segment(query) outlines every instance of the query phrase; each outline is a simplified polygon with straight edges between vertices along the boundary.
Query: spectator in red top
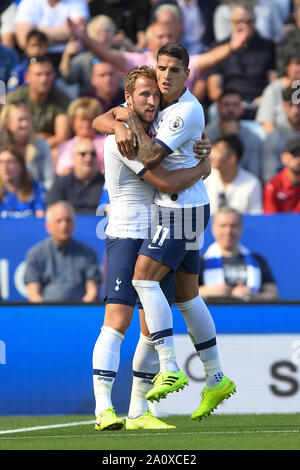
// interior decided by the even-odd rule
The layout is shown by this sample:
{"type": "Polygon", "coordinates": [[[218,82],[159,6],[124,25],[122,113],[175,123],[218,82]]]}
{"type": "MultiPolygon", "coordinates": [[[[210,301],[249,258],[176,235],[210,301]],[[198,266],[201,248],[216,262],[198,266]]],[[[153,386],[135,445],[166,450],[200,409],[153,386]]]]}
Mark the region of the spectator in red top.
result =
{"type": "Polygon", "coordinates": [[[281,155],[281,160],[284,167],[278,174],[267,182],[264,189],[264,213],[269,214],[280,212],[287,212],[300,213],[300,137],[289,139],[286,145],[285,150],[281,155]]]}

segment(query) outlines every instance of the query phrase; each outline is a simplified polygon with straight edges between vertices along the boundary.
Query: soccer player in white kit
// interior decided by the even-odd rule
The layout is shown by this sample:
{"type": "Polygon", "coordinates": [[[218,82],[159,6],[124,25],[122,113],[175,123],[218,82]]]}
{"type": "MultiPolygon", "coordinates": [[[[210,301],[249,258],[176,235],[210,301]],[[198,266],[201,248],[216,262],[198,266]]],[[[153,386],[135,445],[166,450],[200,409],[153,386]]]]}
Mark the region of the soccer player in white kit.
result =
{"type": "MultiPolygon", "coordinates": [[[[120,362],[120,347],[126,331],[130,323],[137,298],[137,294],[131,283],[138,251],[144,240],[149,236],[151,209],[156,189],[170,193],[190,186],[207,172],[207,162],[200,162],[196,167],[169,171],[161,167],[148,171],[138,159],[130,160],[123,158],[118,150],[114,134],[106,138],[104,150],[106,184],[110,198],[110,215],[106,233],[106,247],[108,262],[106,280],[106,305],[104,323],[94,348],[93,359],[93,376],[96,405],[96,430],[122,429],[124,422],[116,414],[111,401],[111,391],[120,362]]],[[[132,398],[126,424],[126,429],[148,429],[173,427],[154,417],[148,409],[148,405],[145,395],[152,385],[150,380],[159,370],[157,354],[148,335],[148,330],[141,315],[141,335],[133,363],[133,379],[132,398]]],[[[147,131],[156,114],[160,100],[160,94],[156,81],[155,71],[146,67],[138,67],[127,74],[125,86],[125,94],[129,106],[136,112],[143,124],[143,128],[147,131]]],[[[171,274],[162,280],[162,288],[169,302],[172,303],[174,282],[171,274]]]]}
{"type": "MultiPolygon", "coordinates": [[[[199,259],[198,238],[205,227],[209,216],[209,200],[203,183],[200,179],[196,184],[185,190],[170,195],[160,192],[156,195],[155,202],[159,207],[160,219],[153,237],[145,240],[140,249],[133,279],[133,284],[144,308],[146,321],[160,359],[160,372],[154,379],[154,386],[145,397],[152,402],[166,397],[168,393],[181,389],[188,383],[187,376],[178,368],[173,341],[173,321],[171,309],[160,287],[159,283],[170,270],[175,271],[176,303],[185,319],[196,349],[203,363],[206,376],[206,385],[202,392],[202,399],[200,405],[192,415],[192,419],[199,419],[210,414],[223,400],[235,392],[236,386],[222,371],[217,347],[215,326],[212,318],[198,291],[199,259]],[[193,228],[187,235],[184,227],[192,224],[193,228]]],[[[146,168],[152,168],[161,163],[167,169],[193,167],[197,162],[191,150],[194,142],[201,136],[204,128],[204,120],[202,107],[195,97],[184,87],[188,74],[189,57],[185,48],[178,44],[168,44],[158,51],[156,74],[159,88],[162,94],[161,108],[153,127],[156,135],[153,142],[142,128],[134,113],[129,109],[126,119],[129,126],[136,136],[138,143],[138,158],[146,168]]]]}

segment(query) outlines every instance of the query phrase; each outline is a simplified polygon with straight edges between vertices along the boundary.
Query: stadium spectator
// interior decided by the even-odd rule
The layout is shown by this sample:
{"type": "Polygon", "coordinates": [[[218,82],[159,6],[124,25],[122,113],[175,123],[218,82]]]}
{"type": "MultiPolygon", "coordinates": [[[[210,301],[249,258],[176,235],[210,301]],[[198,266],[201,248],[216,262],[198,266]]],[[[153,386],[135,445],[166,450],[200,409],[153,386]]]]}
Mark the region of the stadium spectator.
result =
{"type": "Polygon", "coordinates": [[[1,39],[1,43],[5,46],[12,48],[16,47],[15,29],[14,20],[18,4],[19,4],[21,0],[2,0],[0,7],[0,21],[1,27],[0,31],[1,39]]]}
{"type": "Polygon", "coordinates": [[[205,298],[212,297],[234,297],[246,300],[271,299],[277,299],[277,288],[269,266],[265,258],[253,252],[240,243],[240,238],[242,231],[242,219],[241,214],[236,210],[225,206],[214,214],[212,225],[212,232],[215,239],[214,243],[208,247],[201,259],[199,281],[199,294],[205,298]]]}
{"type": "MultiPolygon", "coordinates": [[[[165,26],[171,31],[173,32],[172,42],[181,43],[185,46],[190,54],[200,54],[208,50],[198,39],[198,35],[202,35],[203,28],[197,24],[197,15],[195,11],[192,17],[196,24],[193,22],[194,27],[186,28],[185,19],[182,8],[179,7],[178,3],[174,4],[164,3],[157,8],[154,14],[156,22],[165,26]],[[192,42],[192,29],[197,34],[192,42]],[[186,39],[186,32],[189,32],[188,39],[186,39]]],[[[206,97],[206,76],[199,76],[193,85],[193,93],[202,104],[205,103],[206,97]]],[[[197,5],[192,5],[191,1],[187,6],[187,8],[198,9],[197,5]]]]}
{"type": "MultiPolygon", "coordinates": [[[[79,85],[79,95],[83,95],[90,90],[91,85],[90,81],[92,72],[92,62],[95,57],[93,53],[88,50],[82,50],[83,46],[79,40],[73,37],[68,42],[64,51],[59,67],[61,75],[67,83],[71,84],[75,83],[79,85]]],[[[106,48],[112,47],[112,43],[116,30],[116,26],[113,20],[109,17],[105,15],[99,15],[92,18],[87,24],[86,30],[87,34],[92,40],[106,48]]]]}
{"type": "Polygon", "coordinates": [[[171,30],[173,31],[173,36],[172,41],[183,44],[184,22],[183,18],[182,13],[177,3],[175,4],[168,3],[164,3],[157,7],[154,13],[154,22],[167,26],[171,30]]]}
{"type": "Polygon", "coordinates": [[[283,110],[282,105],[283,105],[282,92],[286,87],[291,86],[293,82],[300,79],[300,34],[299,37],[298,42],[286,48],[283,61],[284,61],[284,73],[285,74],[265,87],[255,120],[263,126],[265,134],[268,134],[274,130],[275,125],[289,126],[286,114],[283,110]]]}
{"type": "MultiPolygon", "coordinates": [[[[254,25],[255,19],[254,9],[250,6],[243,5],[233,7],[231,17],[231,21],[233,33],[238,31],[242,27],[246,28],[248,36],[244,47],[233,53],[225,60],[212,69],[207,79],[207,90],[209,99],[213,102],[218,100],[223,90],[227,88],[233,88],[240,92],[245,103],[245,112],[242,118],[253,119],[263,91],[269,82],[277,78],[275,58],[275,49],[273,41],[263,38],[256,30],[254,25]]],[[[223,44],[231,38],[221,41],[217,45],[223,44]]]]}
{"type": "Polygon", "coordinates": [[[67,42],[70,37],[70,31],[67,25],[67,18],[72,18],[73,21],[81,27],[84,27],[85,23],[89,16],[88,8],[85,0],[22,0],[17,9],[15,20],[15,25],[17,42],[20,49],[24,49],[27,35],[31,29],[37,29],[46,35],[50,44],[48,52],[51,56],[57,70],[60,59],[67,42]]]}
{"type": "Polygon", "coordinates": [[[7,104],[2,108],[0,118],[0,145],[10,145],[15,147],[22,154],[27,167],[33,179],[42,183],[47,190],[51,184],[54,174],[53,163],[50,148],[45,139],[36,136],[33,130],[30,110],[28,104],[23,102],[12,104],[7,104]]]}
{"type": "Polygon", "coordinates": [[[175,4],[167,2],[160,5],[155,9],[154,14],[155,21],[169,25],[176,33],[177,37],[175,41],[183,44],[190,54],[198,54],[203,52],[206,48],[201,42],[204,31],[204,27],[201,16],[201,10],[197,1],[178,0],[175,4]]]}
{"type": "Polygon", "coordinates": [[[68,117],[66,113],[67,106],[69,105],[70,99],[65,93],[54,85],[55,73],[51,60],[45,56],[30,58],[25,78],[27,85],[21,86],[14,91],[7,94],[7,103],[19,101],[24,101],[29,104],[32,116],[33,123],[33,127],[38,136],[45,138],[52,150],[65,140],[70,137],[70,127],[68,117]]]}
{"type": "MultiPolygon", "coordinates": [[[[206,43],[203,41],[207,26],[207,22],[208,18],[204,14],[203,7],[204,2],[196,0],[177,0],[177,3],[181,11],[183,19],[183,43],[190,53],[190,54],[194,54],[201,53],[203,46],[206,43]]],[[[213,11],[214,7],[211,3],[217,3],[215,2],[210,2],[209,8],[213,11]]]]}
{"type": "MultiPolygon", "coordinates": [[[[102,60],[112,63],[115,67],[123,73],[126,73],[136,66],[147,65],[151,67],[156,67],[156,56],[159,49],[166,44],[174,41],[174,32],[169,26],[156,23],[151,24],[147,29],[146,33],[147,41],[147,49],[144,53],[124,52],[114,49],[110,49],[99,46],[96,42],[91,40],[86,33],[79,28],[70,20],[69,25],[73,35],[82,41],[86,47],[102,60]]],[[[243,46],[247,35],[247,30],[243,27],[241,30],[235,31],[228,42],[206,53],[190,56],[189,67],[190,72],[186,82],[187,88],[192,91],[194,86],[195,82],[203,72],[226,58],[243,46]]]]}
{"type": "Polygon", "coordinates": [[[243,153],[238,165],[250,172],[260,179],[261,175],[262,141],[260,137],[245,124],[245,122],[241,121],[241,117],[244,112],[242,98],[239,92],[231,89],[224,90],[218,101],[217,112],[218,110],[218,118],[207,124],[205,131],[207,136],[212,143],[219,137],[224,134],[234,134],[239,137],[243,145],[243,153]]]}
{"type": "Polygon", "coordinates": [[[37,217],[43,217],[45,213],[44,191],[42,187],[35,181],[31,177],[27,170],[23,156],[17,149],[7,146],[3,146],[0,150],[0,218],[14,218],[37,217]]]}
{"type": "Polygon", "coordinates": [[[153,0],[150,17],[150,22],[154,21],[156,11],[162,4],[171,4],[179,6],[181,10],[184,22],[184,31],[190,32],[191,31],[193,35],[197,35],[199,31],[195,31],[195,24],[199,24],[199,17],[200,19],[200,24],[204,25],[203,31],[201,31],[201,42],[207,46],[211,45],[215,39],[213,29],[213,18],[215,10],[219,4],[219,0],[210,0],[208,3],[207,0],[153,0]]]}
{"type": "Polygon", "coordinates": [[[112,18],[116,24],[119,34],[130,39],[136,46],[137,50],[141,50],[146,46],[145,32],[149,23],[151,2],[150,0],[137,1],[135,0],[104,0],[100,2],[97,0],[93,0],[89,2],[90,15],[93,17],[97,15],[106,15],[112,18]]]}
{"type": "Polygon", "coordinates": [[[97,255],[92,248],[72,237],[75,226],[75,217],[74,210],[71,204],[65,201],[59,201],[48,208],[46,214],[46,229],[50,236],[38,243],[29,250],[26,256],[26,267],[24,279],[27,289],[29,302],[37,303],[41,302],[68,301],[94,302],[98,300],[98,292],[100,280],[99,263],[97,255]]]}
{"type": "Polygon", "coordinates": [[[284,74],[285,70],[284,58],[285,54],[285,50],[290,47],[294,47],[296,43],[299,44],[300,38],[300,6],[299,2],[296,2],[293,9],[291,16],[284,33],[276,45],[277,67],[280,74],[284,74]]]}
{"type": "Polygon", "coordinates": [[[74,136],[61,144],[58,149],[58,153],[56,169],[56,173],[59,175],[63,175],[69,173],[73,167],[73,153],[75,146],[79,139],[84,138],[94,139],[93,140],[97,153],[99,166],[99,172],[104,173],[103,148],[105,136],[97,133],[92,127],[92,123],[95,118],[103,112],[100,104],[97,99],[86,97],[81,97],[71,103],[68,109],[68,115],[74,136]]]}
{"type": "Polygon", "coordinates": [[[284,167],[277,175],[266,183],[264,189],[264,214],[270,214],[284,212],[300,213],[300,136],[287,141],[284,151],[281,155],[281,161],[284,167]]]}
{"type": "Polygon", "coordinates": [[[258,214],[262,213],[262,186],[258,178],[247,171],[239,167],[239,161],[243,153],[243,145],[238,136],[229,134],[218,137],[213,144],[210,156],[212,170],[210,176],[204,181],[210,201],[210,206],[211,214],[213,214],[221,207],[227,205],[236,209],[245,214],[258,214]]]}
{"type": "Polygon", "coordinates": [[[289,139],[300,136],[300,108],[299,91],[292,86],[286,88],[282,91],[283,105],[283,111],[286,116],[287,121],[287,125],[276,125],[273,131],[267,135],[263,143],[262,174],[263,181],[265,182],[272,178],[282,169],[281,154],[284,150],[286,144],[289,139]]]}
{"type": "Polygon", "coordinates": [[[36,30],[32,30],[27,34],[24,49],[24,60],[17,64],[13,69],[8,81],[7,87],[7,91],[10,92],[14,90],[19,86],[25,84],[25,76],[30,58],[42,56],[46,55],[48,47],[48,41],[46,35],[40,31],[36,30]]]}
{"type": "Polygon", "coordinates": [[[216,9],[214,13],[214,33],[217,41],[222,41],[230,35],[232,30],[232,26],[230,23],[232,9],[238,4],[239,5],[249,4],[254,8],[255,16],[255,28],[262,37],[272,40],[278,40],[282,35],[284,30],[283,27],[283,21],[276,5],[274,7],[274,0],[242,0],[238,1],[234,0],[223,0],[219,6],[216,9]]]}
{"type": "Polygon", "coordinates": [[[76,214],[95,214],[99,203],[103,188],[104,182],[104,177],[99,171],[99,167],[96,150],[92,139],[79,139],[74,147],[73,154],[73,170],[67,175],[56,177],[52,186],[47,194],[46,203],[50,205],[60,200],[65,200],[71,203],[75,210],[76,214]]]}
{"type": "MultiPolygon", "coordinates": [[[[18,64],[19,60],[18,55],[14,49],[3,45],[0,42],[0,80],[5,83],[6,85],[8,81],[14,67],[18,64]]],[[[4,90],[0,90],[0,95],[2,95],[3,91],[4,90]]]]}
{"type": "Polygon", "coordinates": [[[114,107],[120,105],[124,100],[124,88],[120,81],[120,76],[115,67],[110,63],[101,61],[97,58],[93,59],[92,72],[90,82],[91,88],[83,95],[90,97],[95,98],[99,101],[103,111],[101,112],[105,112],[114,107]]]}

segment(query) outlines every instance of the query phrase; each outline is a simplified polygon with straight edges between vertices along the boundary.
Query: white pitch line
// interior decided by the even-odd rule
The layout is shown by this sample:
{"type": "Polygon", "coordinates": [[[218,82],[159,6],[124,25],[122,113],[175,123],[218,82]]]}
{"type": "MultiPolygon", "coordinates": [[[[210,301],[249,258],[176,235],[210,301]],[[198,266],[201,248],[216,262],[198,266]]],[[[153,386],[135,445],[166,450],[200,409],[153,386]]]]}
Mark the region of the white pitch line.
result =
{"type": "MultiPolygon", "coordinates": [[[[300,430],[289,429],[285,430],[266,430],[224,431],[203,431],[199,430],[194,432],[187,432],[183,430],[169,431],[169,433],[163,432],[157,432],[150,435],[158,436],[167,436],[170,432],[170,435],[198,435],[199,437],[202,435],[214,435],[225,434],[229,435],[240,434],[258,434],[295,433],[299,433],[300,430]]],[[[17,429],[12,430],[0,431],[0,434],[8,434],[41,430],[57,428],[76,426],[85,425],[94,423],[94,420],[90,421],[86,421],[44,426],[39,426],[17,429]]],[[[67,438],[90,437],[94,437],[94,435],[84,435],[71,435],[65,436],[61,435],[43,436],[27,436],[23,438],[29,439],[42,438],[60,438],[62,437],[67,438]]],[[[122,433],[122,437],[149,436],[149,433],[145,433],[141,432],[133,433],[130,432],[126,433],[122,433]]],[[[106,432],[102,437],[111,437],[111,432],[106,432]]],[[[18,437],[18,438],[22,439],[22,437],[18,437]]],[[[0,438],[0,440],[5,438],[0,438]]]]}
{"type": "Polygon", "coordinates": [[[86,421],[67,423],[50,425],[38,426],[15,429],[7,430],[0,431],[0,435],[6,434],[19,433],[34,431],[38,430],[42,430],[58,428],[68,427],[91,424],[95,422],[94,420],[88,420],[90,421],[86,421]]]}
{"type": "MultiPolygon", "coordinates": [[[[249,434],[272,433],[296,433],[300,431],[294,430],[278,431],[274,430],[272,431],[244,431],[242,432],[234,431],[218,432],[220,431],[212,432],[188,432],[188,433],[184,431],[180,432],[169,431],[164,433],[160,432],[156,433],[152,433],[151,436],[163,436],[168,438],[175,435],[179,436],[182,435],[192,435],[197,436],[200,438],[206,435],[216,435],[220,434],[224,435],[241,434],[249,434]]],[[[95,434],[75,434],[71,435],[50,435],[40,436],[42,435],[34,436],[20,436],[4,437],[0,437],[0,441],[18,439],[18,440],[39,439],[53,439],[62,438],[66,439],[75,438],[96,438],[95,434]]],[[[127,437],[131,438],[134,437],[149,437],[149,433],[142,433],[139,432],[135,433],[121,433],[122,438],[127,437]]],[[[102,434],[101,433],[101,438],[107,437],[111,438],[112,434],[107,432],[102,434]]]]}

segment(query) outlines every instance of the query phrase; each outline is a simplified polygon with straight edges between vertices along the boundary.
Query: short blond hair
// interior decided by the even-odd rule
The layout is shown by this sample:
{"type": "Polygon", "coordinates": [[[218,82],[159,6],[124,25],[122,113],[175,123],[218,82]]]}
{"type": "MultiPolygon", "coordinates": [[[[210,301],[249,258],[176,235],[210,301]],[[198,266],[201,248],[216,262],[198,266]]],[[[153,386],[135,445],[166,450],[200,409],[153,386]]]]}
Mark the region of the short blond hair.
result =
{"type": "Polygon", "coordinates": [[[147,78],[156,82],[157,82],[155,69],[152,68],[148,66],[139,66],[141,67],[136,67],[130,70],[127,74],[125,78],[125,83],[124,87],[125,91],[131,95],[132,95],[135,89],[135,84],[137,79],[141,77],[147,78]]]}
{"type": "Polygon", "coordinates": [[[113,34],[115,35],[117,31],[117,27],[115,21],[114,23],[113,19],[106,15],[97,15],[89,20],[86,27],[87,35],[90,36],[93,34],[94,29],[95,29],[100,26],[107,26],[111,29],[113,34]]]}
{"type": "Polygon", "coordinates": [[[71,125],[73,125],[74,119],[76,114],[80,113],[92,119],[94,119],[98,116],[103,113],[103,108],[99,102],[96,98],[84,97],[80,97],[71,102],[68,108],[68,115],[70,119],[71,125]]]}

